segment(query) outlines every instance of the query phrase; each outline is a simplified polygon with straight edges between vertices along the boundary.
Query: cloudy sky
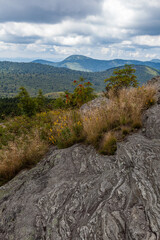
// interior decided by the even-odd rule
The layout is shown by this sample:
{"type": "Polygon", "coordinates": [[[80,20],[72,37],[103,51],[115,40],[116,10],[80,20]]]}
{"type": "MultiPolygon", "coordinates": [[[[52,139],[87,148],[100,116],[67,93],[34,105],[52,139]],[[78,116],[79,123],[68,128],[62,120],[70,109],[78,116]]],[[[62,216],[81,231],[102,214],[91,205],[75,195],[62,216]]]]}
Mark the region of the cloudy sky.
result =
{"type": "Polygon", "coordinates": [[[0,59],[35,59],[39,58],[57,61],[63,59],[72,54],[80,54],[99,59],[110,59],[119,58],[130,59],[149,60],[155,58],[160,58],[160,0],[71,0],[0,0],[0,59]]]}

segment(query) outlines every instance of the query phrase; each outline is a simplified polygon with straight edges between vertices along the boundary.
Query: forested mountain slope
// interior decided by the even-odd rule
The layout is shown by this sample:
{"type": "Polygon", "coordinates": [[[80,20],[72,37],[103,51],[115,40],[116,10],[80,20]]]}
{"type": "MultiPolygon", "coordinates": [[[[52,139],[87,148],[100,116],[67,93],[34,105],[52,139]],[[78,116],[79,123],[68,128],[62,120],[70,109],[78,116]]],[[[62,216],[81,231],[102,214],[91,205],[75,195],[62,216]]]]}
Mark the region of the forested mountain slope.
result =
{"type": "MultiPolygon", "coordinates": [[[[65,68],[60,68],[41,64],[37,63],[22,63],[4,62],[0,62],[0,97],[10,97],[14,96],[18,93],[19,87],[24,86],[28,90],[30,94],[35,95],[38,91],[38,89],[42,89],[44,94],[46,93],[62,91],[69,90],[73,89],[72,85],[72,81],[80,78],[81,76],[93,83],[94,87],[96,91],[103,91],[105,87],[104,79],[112,75],[114,68],[101,72],[88,72],[76,71],[65,68]]],[[[136,73],[138,80],[141,84],[153,77],[160,74],[159,71],[146,66],[135,65],[136,73]]]]}

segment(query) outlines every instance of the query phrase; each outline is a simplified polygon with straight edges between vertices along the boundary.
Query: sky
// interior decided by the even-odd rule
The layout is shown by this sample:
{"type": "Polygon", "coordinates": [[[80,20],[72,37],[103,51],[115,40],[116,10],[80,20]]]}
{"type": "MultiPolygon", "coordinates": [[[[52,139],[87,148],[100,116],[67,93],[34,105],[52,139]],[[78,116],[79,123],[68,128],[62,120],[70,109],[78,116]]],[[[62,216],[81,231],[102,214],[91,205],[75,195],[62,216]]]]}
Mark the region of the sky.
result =
{"type": "Polygon", "coordinates": [[[83,55],[98,59],[134,59],[143,60],[160,59],[160,0],[71,0],[0,0],[0,60],[12,60],[23,61],[37,59],[46,59],[54,61],[59,61],[71,55],[83,55]]]}

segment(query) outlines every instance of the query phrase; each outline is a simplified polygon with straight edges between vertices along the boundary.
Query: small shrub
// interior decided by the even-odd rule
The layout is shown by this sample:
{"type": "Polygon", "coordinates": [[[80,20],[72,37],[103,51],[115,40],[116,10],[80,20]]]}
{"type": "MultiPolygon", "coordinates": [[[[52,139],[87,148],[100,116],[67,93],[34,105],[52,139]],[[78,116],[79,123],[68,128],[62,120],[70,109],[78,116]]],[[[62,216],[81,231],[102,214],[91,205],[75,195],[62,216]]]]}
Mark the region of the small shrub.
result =
{"type": "Polygon", "coordinates": [[[117,140],[112,132],[108,132],[108,133],[104,135],[100,148],[100,153],[109,155],[113,155],[117,149],[117,144],[116,146],[117,140]]]}
{"type": "Polygon", "coordinates": [[[146,104],[146,108],[148,108],[155,104],[155,99],[147,99],[146,104]]]}
{"type": "Polygon", "coordinates": [[[81,141],[81,140],[83,137],[83,128],[80,116],[78,112],[78,111],[71,110],[69,111],[63,112],[62,114],[58,116],[57,120],[53,122],[53,125],[50,130],[50,135],[49,139],[54,145],[58,145],[58,147],[62,148],[70,146],[74,143],[81,141]]]}
{"type": "Polygon", "coordinates": [[[140,129],[142,127],[142,123],[140,122],[135,122],[132,124],[132,128],[135,129],[140,129]]]}
{"type": "Polygon", "coordinates": [[[53,108],[58,109],[65,109],[67,107],[66,104],[65,99],[61,97],[58,98],[53,101],[53,108]]]}
{"type": "Polygon", "coordinates": [[[125,136],[129,134],[130,130],[127,128],[123,128],[122,130],[122,134],[125,136]]]}
{"type": "Polygon", "coordinates": [[[74,141],[74,139],[70,128],[66,127],[64,128],[63,128],[59,136],[56,141],[56,145],[60,148],[65,148],[70,146],[73,145],[74,141]]]}
{"type": "Polygon", "coordinates": [[[73,84],[75,87],[73,93],[69,93],[67,90],[65,93],[66,103],[68,106],[75,107],[79,107],[83,104],[91,100],[97,96],[93,93],[94,89],[90,86],[92,86],[92,83],[90,82],[85,82],[84,78],[80,77],[81,78],[77,81],[78,80],[74,80],[73,84]]]}

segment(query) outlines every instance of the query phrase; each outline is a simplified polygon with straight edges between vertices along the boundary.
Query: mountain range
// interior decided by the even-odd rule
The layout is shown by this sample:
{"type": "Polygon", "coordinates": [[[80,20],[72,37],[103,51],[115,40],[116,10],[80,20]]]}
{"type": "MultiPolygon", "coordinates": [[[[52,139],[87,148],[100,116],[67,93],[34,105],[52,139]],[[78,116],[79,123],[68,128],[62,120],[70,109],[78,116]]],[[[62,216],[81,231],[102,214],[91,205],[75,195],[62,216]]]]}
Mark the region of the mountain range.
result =
{"type": "MultiPolygon", "coordinates": [[[[74,80],[78,80],[81,76],[83,77],[88,81],[92,82],[94,89],[98,92],[105,90],[105,85],[104,80],[112,75],[115,68],[112,68],[105,71],[99,72],[87,72],[77,71],[65,68],[56,67],[43,64],[35,63],[24,63],[4,62],[0,62],[0,97],[11,97],[15,96],[18,92],[20,87],[24,86],[33,97],[37,93],[39,89],[42,89],[44,94],[51,93],[59,92],[67,90],[72,91],[73,87],[72,83],[74,80]]],[[[141,65],[135,65],[136,73],[137,78],[140,84],[140,85],[144,83],[148,80],[155,76],[160,75],[160,71],[147,66],[141,65]]]]}
{"type": "Polygon", "coordinates": [[[101,60],[95,59],[81,55],[72,55],[60,62],[56,62],[48,61],[40,59],[34,60],[33,63],[39,63],[56,67],[64,67],[70,69],[79,71],[94,72],[104,71],[108,69],[117,67],[122,66],[126,64],[141,65],[148,66],[155,69],[160,70],[160,60],[158,59],[154,59],[150,61],[146,61],[130,60],[117,59],[111,60],[101,60]]]}

